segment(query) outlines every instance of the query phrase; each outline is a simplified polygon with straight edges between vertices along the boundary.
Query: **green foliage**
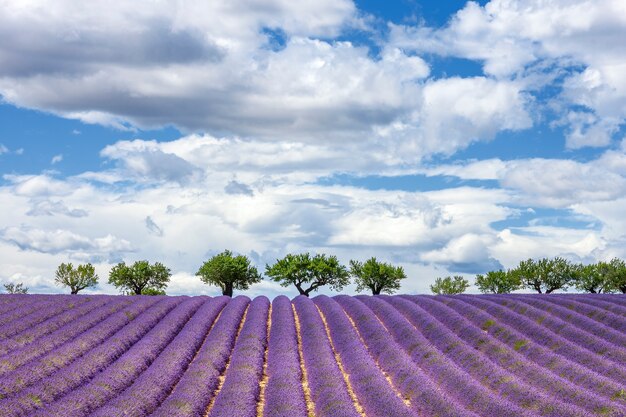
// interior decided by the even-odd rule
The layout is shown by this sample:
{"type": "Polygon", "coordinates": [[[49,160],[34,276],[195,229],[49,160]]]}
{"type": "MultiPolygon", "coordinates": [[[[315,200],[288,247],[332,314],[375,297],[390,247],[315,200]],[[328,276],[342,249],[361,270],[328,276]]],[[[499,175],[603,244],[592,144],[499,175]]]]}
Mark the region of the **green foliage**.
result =
{"type": "Polygon", "coordinates": [[[608,291],[619,291],[626,294],[626,263],[622,260],[617,258],[613,258],[609,263],[609,270],[607,278],[608,283],[607,287],[608,291]]]}
{"type": "Polygon", "coordinates": [[[8,283],[3,285],[5,289],[8,294],[27,294],[28,292],[28,287],[24,287],[23,283],[8,283]]]}
{"type": "Polygon", "coordinates": [[[489,271],[484,275],[480,274],[476,275],[475,284],[482,293],[494,293],[498,294],[509,293],[520,288],[521,283],[518,275],[511,273],[507,271],[499,270],[497,271],[489,271]]]}
{"type": "Polygon", "coordinates": [[[278,260],[272,265],[266,265],[266,273],[273,281],[278,282],[285,287],[292,285],[296,287],[301,295],[309,296],[310,292],[315,291],[320,287],[328,285],[334,290],[339,291],[345,286],[349,284],[349,274],[345,266],[340,264],[335,256],[327,256],[323,254],[319,254],[311,257],[309,253],[301,254],[288,254],[282,259],[278,260]]]}
{"type": "Polygon", "coordinates": [[[77,294],[79,291],[89,287],[95,287],[98,283],[98,276],[95,272],[95,268],[90,263],[83,265],[78,265],[75,270],[71,263],[66,264],[62,263],[57,269],[55,276],[55,283],[58,285],[70,287],[71,294],[77,294]]]}
{"type": "Polygon", "coordinates": [[[400,281],[407,278],[407,277],[402,267],[395,267],[387,263],[378,262],[374,256],[363,263],[358,261],[350,260],[350,273],[355,279],[357,286],[357,292],[361,292],[367,289],[371,290],[373,295],[377,295],[383,292],[391,294],[400,289],[400,281]]]}
{"type": "Polygon", "coordinates": [[[544,258],[537,261],[530,259],[523,261],[514,269],[509,272],[518,278],[524,288],[532,289],[540,293],[551,293],[556,290],[565,289],[574,281],[575,268],[565,258],[557,257],[552,259],[544,258]]]}
{"type": "Polygon", "coordinates": [[[123,262],[119,263],[111,269],[108,282],[126,293],[136,295],[140,295],[147,291],[162,291],[166,288],[171,276],[171,271],[162,264],[158,262],[150,266],[149,261],[136,261],[132,266],[128,266],[123,262]]]}
{"type": "Polygon", "coordinates": [[[614,266],[609,263],[601,261],[595,264],[591,264],[587,265],[579,264],[573,266],[574,273],[573,276],[574,278],[573,283],[578,290],[593,293],[605,293],[614,291],[610,285],[610,279],[611,275],[615,269],[614,266]]]}
{"type": "Polygon", "coordinates": [[[153,288],[144,288],[142,291],[141,295],[159,296],[166,295],[166,294],[165,290],[161,290],[153,288]]]}
{"type": "Polygon", "coordinates": [[[234,289],[241,290],[247,290],[251,284],[260,282],[262,278],[255,267],[250,265],[250,260],[244,255],[233,256],[232,252],[226,250],[223,252],[214,256],[202,265],[196,274],[204,283],[221,287],[223,295],[232,296],[234,289]]]}
{"type": "Polygon", "coordinates": [[[429,287],[434,294],[440,295],[449,294],[460,294],[465,292],[469,286],[469,282],[461,276],[447,276],[443,278],[440,277],[436,278],[435,283],[429,287]]]}

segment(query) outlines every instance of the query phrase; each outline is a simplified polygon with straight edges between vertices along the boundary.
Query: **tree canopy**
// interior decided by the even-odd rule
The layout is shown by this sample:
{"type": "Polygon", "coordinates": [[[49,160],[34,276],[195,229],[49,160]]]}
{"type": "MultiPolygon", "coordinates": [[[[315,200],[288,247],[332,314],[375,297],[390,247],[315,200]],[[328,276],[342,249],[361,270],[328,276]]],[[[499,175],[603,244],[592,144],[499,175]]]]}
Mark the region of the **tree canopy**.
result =
{"type": "Polygon", "coordinates": [[[519,276],[503,270],[499,270],[495,271],[490,271],[483,275],[481,274],[476,275],[475,284],[482,293],[494,293],[498,294],[509,293],[520,288],[521,284],[519,276]]]}
{"type": "Polygon", "coordinates": [[[377,295],[382,292],[392,294],[400,289],[400,281],[407,277],[402,267],[395,267],[387,263],[378,262],[374,256],[363,263],[355,260],[350,260],[350,273],[355,279],[357,286],[357,292],[361,292],[367,289],[371,290],[373,295],[377,295]]]}
{"type": "Polygon", "coordinates": [[[300,254],[289,254],[277,261],[272,265],[266,265],[266,275],[270,277],[273,281],[278,282],[284,287],[294,285],[298,290],[300,294],[308,297],[310,293],[323,286],[328,285],[334,290],[339,291],[345,286],[349,284],[349,274],[346,267],[338,262],[337,256],[327,256],[324,254],[318,254],[312,257],[309,253],[304,253],[300,254]]]}
{"type": "Polygon", "coordinates": [[[461,276],[448,276],[444,277],[440,277],[436,278],[435,283],[430,286],[431,291],[435,294],[439,295],[450,294],[460,294],[466,291],[469,286],[469,282],[461,276]]]}
{"type": "Polygon", "coordinates": [[[55,283],[58,285],[69,287],[71,294],[76,294],[80,291],[87,288],[96,286],[98,283],[98,276],[95,272],[95,268],[90,263],[82,265],[78,265],[75,269],[71,263],[66,264],[62,262],[57,269],[55,276],[55,283]]]}
{"type": "Polygon", "coordinates": [[[232,297],[234,289],[241,290],[246,290],[253,284],[261,281],[262,277],[258,272],[256,267],[252,266],[248,257],[241,255],[233,256],[232,251],[227,250],[214,256],[203,264],[196,274],[204,283],[217,286],[221,288],[223,295],[232,297]]]}
{"type": "Polygon", "coordinates": [[[581,264],[573,265],[573,283],[578,290],[593,293],[604,293],[613,291],[610,284],[610,277],[614,267],[609,263],[601,261],[594,264],[585,265],[581,264]]]}
{"type": "Polygon", "coordinates": [[[609,263],[609,271],[607,275],[607,279],[608,283],[607,286],[608,290],[613,291],[618,291],[622,293],[626,294],[626,263],[622,260],[617,258],[613,258],[609,263]]]}
{"type": "Polygon", "coordinates": [[[519,265],[511,271],[520,281],[523,287],[537,291],[539,293],[551,293],[556,290],[565,289],[574,281],[574,276],[575,272],[570,262],[560,257],[556,257],[551,259],[545,258],[537,260],[529,259],[525,261],[521,261],[519,265]]]}
{"type": "Polygon", "coordinates": [[[113,267],[110,272],[108,282],[128,294],[140,295],[147,291],[163,291],[167,286],[169,282],[171,274],[170,269],[158,262],[151,266],[148,261],[136,261],[133,265],[129,266],[122,262],[113,267]]]}
{"type": "Polygon", "coordinates": [[[4,284],[4,287],[8,294],[27,294],[29,289],[29,288],[24,286],[23,283],[19,282],[21,283],[10,283],[4,284]]]}

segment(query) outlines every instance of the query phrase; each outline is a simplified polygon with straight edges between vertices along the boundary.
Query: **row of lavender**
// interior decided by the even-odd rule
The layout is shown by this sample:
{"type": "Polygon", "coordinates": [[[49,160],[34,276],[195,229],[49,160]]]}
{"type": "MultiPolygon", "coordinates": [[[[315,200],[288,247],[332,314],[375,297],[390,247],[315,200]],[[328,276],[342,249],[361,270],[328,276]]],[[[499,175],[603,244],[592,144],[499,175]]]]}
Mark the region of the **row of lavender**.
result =
{"type": "Polygon", "coordinates": [[[292,416],[296,417],[325,416],[626,416],[626,297],[612,295],[398,296],[319,296],[313,299],[277,297],[271,304],[267,298],[228,297],[22,296],[0,296],[0,416],[292,416]]]}

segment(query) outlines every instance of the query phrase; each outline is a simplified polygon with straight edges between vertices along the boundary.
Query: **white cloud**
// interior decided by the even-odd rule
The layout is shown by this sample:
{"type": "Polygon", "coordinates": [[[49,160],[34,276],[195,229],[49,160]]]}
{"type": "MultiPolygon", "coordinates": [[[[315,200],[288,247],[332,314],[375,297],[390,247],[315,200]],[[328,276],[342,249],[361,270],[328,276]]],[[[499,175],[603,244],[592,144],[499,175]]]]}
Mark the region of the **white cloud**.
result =
{"type": "Polygon", "coordinates": [[[0,155],[4,154],[9,153],[9,149],[5,146],[2,144],[0,144],[0,155]]]}
{"type": "Polygon", "coordinates": [[[547,2],[539,0],[493,0],[482,6],[475,2],[469,2],[455,14],[445,27],[437,29],[420,26],[391,25],[390,44],[408,50],[458,57],[481,61],[486,74],[500,80],[515,80],[533,92],[547,86],[561,88],[561,92],[549,105],[558,108],[565,122],[573,116],[567,116],[572,106],[585,106],[587,121],[582,121],[580,115],[569,122],[567,146],[574,149],[589,146],[606,146],[626,117],[626,85],[623,75],[626,65],[626,48],[621,40],[626,36],[626,4],[620,0],[562,0],[547,2]]]}
{"type": "Polygon", "coordinates": [[[63,155],[61,154],[57,154],[59,155],[55,155],[51,160],[51,164],[53,165],[58,163],[62,161],[63,161],[63,155]]]}
{"type": "Polygon", "coordinates": [[[80,259],[98,257],[98,258],[103,256],[107,259],[116,259],[126,252],[133,252],[130,242],[110,235],[98,238],[91,238],[84,236],[65,230],[49,230],[35,229],[24,226],[19,227],[8,227],[0,231],[0,239],[13,244],[17,245],[20,249],[53,254],[62,253],[68,253],[80,259]]]}

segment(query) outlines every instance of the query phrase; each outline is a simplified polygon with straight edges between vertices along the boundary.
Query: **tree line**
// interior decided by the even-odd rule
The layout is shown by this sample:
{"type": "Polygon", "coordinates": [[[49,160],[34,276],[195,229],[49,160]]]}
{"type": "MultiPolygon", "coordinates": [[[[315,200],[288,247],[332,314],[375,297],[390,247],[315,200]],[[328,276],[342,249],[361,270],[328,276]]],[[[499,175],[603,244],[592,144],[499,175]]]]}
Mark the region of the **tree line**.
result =
{"type": "MultiPolygon", "coordinates": [[[[351,260],[348,267],[340,263],[336,256],[321,254],[300,253],[290,254],[270,265],[266,264],[265,273],[268,278],[285,287],[294,286],[300,294],[307,296],[322,287],[327,286],[336,291],[340,291],[351,282],[355,283],[359,292],[370,290],[375,295],[383,293],[392,294],[400,289],[400,281],[407,277],[402,267],[379,261],[374,257],[363,262],[351,260]]],[[[196,274],[203,283],[219,287],[223,295],[232,296],[235,290],[247,290],[253,284],[260,282],[263,278],[247,256],[234,254],[228,249],[204,262],[196,274]]],[[[158,262],[152,264],[144,260],[128,265],[124,262],[119,263],[112,268],[109,274],[108,282],[127,295],[164,295],[171,276],[171,270],[158,262]]],[[[57,267],[55,275],[55,284],[69,288],[71,294],[77,294],[82,290],[96,286],[100,280],[92,264],[88,263],[75,266],[71,263],[63,263],[57,267]]],[[[8,289],[8,285],[14,290],[15,284],[8,284],[6,291],[10,293],[18,293],[8,289]]],[[[27,293],[27,287],[22,293],[27,293]]],[[[21,288],[23,284],[17,284],[21,288]]]]}
{"type": "MultiPolygon", "coordinates": [[[[618,258],[614,258],[608,262],[602,261],[591,264],[573,263],[561,257],[554,258],[528,259],[520,262],[517,267],[507,270],[500,270],[490,271],[485,274],[477,274],[475,278],[475,284],[481,292],[501,294],[523,289],[549,294],[557,290],[564,290],[573,287],[580,291],[588,293],[613,293],[620,292],[626,294],[626,262],[618,258]]],[[[469,281],[461,276],[437,277],[434,284],[430,286],[432,292],[436,294],[459,294],[465,292],[470,285],[469,281]]]]}
{"type": "MultiPolygon", "coordinates": [[[[626,292],[626,264],[622,259],[615,258],[608,262],[601,261],[594,264],[573,263],[561,257],[522,260],[517,267],[507,270],[496,270],[476,275],[475,284],[481,292],[501,294],[523,289],[546,293],[566,289],[573,286],[580,291],[591,293],[601,293],[626,292]]],[[[265,266],[265,276],[284,287],[294,286],[301,295],[307,296],[325,286],[339,292],[352,282],[356,284],[357,292],[370,291],[374,295],[385,293],[392,294],[400,289],[401,281],[407,277],[402,267],[379,261],[374,257],[364,261],[351,260],[348,266],[341,264],[336,257],[323,254],[300,253],[287,255],[265,266]]],[[[223,295],[232,296],[235,290],[247,290],[253,284],[260,282],[264,278],[247,256],[234,254],[226,249],[203,263],[196,273],[201,281],[220,288],[223,295]]],[[[171,270],[159,262],[152,264],[145,260],[128,265],[121,261],[110,270],[108,282],[127,295],[164,295],[171,276],[171,270]]],[[[75,266],[71,263],[62,263],[56,270],[54,283],[68,288],[72,294],[97,285],[100,279],[90,263],[75,266]]],[[[461,276],[437,277],[430,287],[434,294],[461,294],[470,287],[469,281],[461,276]]],[[[8,293],[27,293],[28,289],[20,283],[3,285],[8,293]]]]}

